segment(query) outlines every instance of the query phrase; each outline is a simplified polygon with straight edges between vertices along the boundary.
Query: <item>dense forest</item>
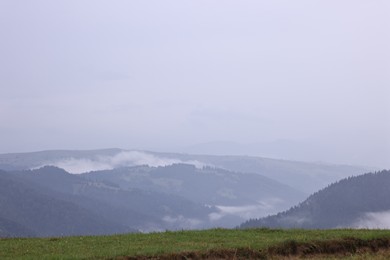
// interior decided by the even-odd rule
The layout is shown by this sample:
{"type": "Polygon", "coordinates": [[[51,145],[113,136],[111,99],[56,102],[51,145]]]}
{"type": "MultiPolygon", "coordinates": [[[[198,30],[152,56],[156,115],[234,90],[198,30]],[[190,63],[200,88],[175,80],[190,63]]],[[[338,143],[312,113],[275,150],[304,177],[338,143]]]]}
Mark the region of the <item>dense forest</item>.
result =
{"type": "MultiPolygon", "coordinates": [[[[367,221],[373,221],[372,216],[377,213],[379,214],[390,211],[390,171],[384,169],[383,171],[351,177],[341,180],[315,193],[303,202],[287,211],[274,215],[259,219],[252,219],[242,224],[240,228],[257,227],[271,227],[294,228],[322,228],[355,227],[366,227],[373,226],[367,221]]],[[[380,228],[384,221],[378,221],[378,228],[380,228]]]]}

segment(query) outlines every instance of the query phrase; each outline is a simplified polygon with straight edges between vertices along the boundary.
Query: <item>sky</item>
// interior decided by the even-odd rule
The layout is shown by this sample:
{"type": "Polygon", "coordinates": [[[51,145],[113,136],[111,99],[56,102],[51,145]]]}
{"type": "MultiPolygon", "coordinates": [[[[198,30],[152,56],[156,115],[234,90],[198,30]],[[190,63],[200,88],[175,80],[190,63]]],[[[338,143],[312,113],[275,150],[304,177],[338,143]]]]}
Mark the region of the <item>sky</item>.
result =
{"type": "Polygon", "coordinates": [[[0,8],[0,153],[21,152],[55,149],[90,149],[118,147],[128,149],[143,149],[159,151],[213,153],[219,145],[219,153],[269,156],[292,159],[363,165],[390,168],[390,2],[386,0],[368,1],[364,0],[280,0],[270,1],[248,0],[239,1],[223,0],[136,0],[132,1],[72,0],[62,1],[40,0],[1,0],[0,8]]]}

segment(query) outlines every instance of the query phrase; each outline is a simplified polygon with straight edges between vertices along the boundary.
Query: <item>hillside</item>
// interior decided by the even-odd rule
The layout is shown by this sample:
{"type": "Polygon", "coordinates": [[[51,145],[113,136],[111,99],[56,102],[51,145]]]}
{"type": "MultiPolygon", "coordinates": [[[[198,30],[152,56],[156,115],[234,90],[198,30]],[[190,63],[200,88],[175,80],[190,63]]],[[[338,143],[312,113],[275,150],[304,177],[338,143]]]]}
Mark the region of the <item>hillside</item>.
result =
{"type": "Polygon", "coordinates": [[[15,223],[14,235],[18,235],[20,230],[25,230],[26,236],[32,235],[41,236],[60,234],[101,234],[119,233],[137,230],[142,231],[153,231],[187,229],[198,229],[218,227],[232,228],[249,219],[263,217],[284,211],[304,200],[307,191],[316,187],[321,187],[331,180],[351,173],[353,169],[358,169],[356,173],[362,170],[356,167],[318,164],[286,161],[244,156],[215,156],[160,153],[114,149],[83,151],[48,151],[29,153],[0,155],[0,167],[9,171],[3,175],[12,181],[21,184],[19,189],[27,189],[22,192],[12,191],[4,192],[4,199],[0,209],[5,213],[0,213],[1,236],[9,236],[8,227],[15,223]],[[65,226],[57,225],[61,219],[58,214],[67,218],[65,222],[82,224],[84,220],[93,219],[101,223],[102,230],[92,228],[93,232],[76,227],[64,232],[65,226]],[[44,213],[49,223],[53,223],[53,233],[44,230],[35,231],[32,220],[40,214],[33,214],[37,210],[44,213]],[[18,208],[24,204],[15,200],[27,201],[24,197],[31,193],[33,207],[18,208]],[[55,199],[52,211],[39,208],[55,199]],[[77,212],[86,217],[76,221],[69,221],[77,216],[77,212]],[[8,213],[14,211],[18,217],[14,218],[8,213]]]}
{"type": "Polygon", "coordinates": [[[121,189],[116,185],[108,183],[88,180],[79,175],[70,174],[63,170],[52,166],[47,166],[36,170],[7,173],[1,173],[3,187],[2,192],[3,202],[0,206],[1,210],[0,217],[14,220],[28,228],[33,227],[37,236],[53,236],[79,234],[105,234],[124,233],[137,230],[146,231],[157,231],[169,229],[182,229],[203,228],[210,227],[209,214],[218,211],[211,207],[198,204],[179,196],[157,192],[138,189],[121,189]],[[100,227],[92,228],[93,232],[83,229],[96,222],[100,227]],[[71,228],[66,226],[72,223],[77,226],[71,228]],[[40,220],[45,227],[39,226],[40,220]],[[44,222],[53,223],[53,227],[44,222]],[[74,230],[70,233],[63,230],[74,230]],[[11,182],[16,184],[10,186],[11,182]]]}
{"type": "Polygon", "coordinates": [[[42,186],[34,185],[12,174],[0,172],[0,233],[2,237],[19,236],[27,237],[32,236],[47,236],[107,234],[122,232],[131,232],[132,230],[117,223],[113,223],[93,212],[81,207],[64,196],[58,193],[50,191],[42,186]]]}
{"type": "MultiPolygon", "coordinates": [[[[136,230],[145,231],[153,231],[218,227],[234,227],[255,213],[264,215],[268,212],[276,212],[303,198],[303,194],[291,188],[256,174],[241,174],[213,168],[199,169],[191,165],[181,164],[163,167],[131,167],[80,174],[71,174],[60,168],[49,166],[33,170],[4,172],[0,175],[4,189],[2,190],[3,202],[0,206],[0,218],[4,219],[1,229],[11,226],[5,222],[5,219],[34,232],[21,234],[16,229],[13,236],[40,236],[86,234],[107,234],[128,232],[136,230]],[[93,232],[87,229],[80,228],[85,220],[89,225],[96,222],[102,223],[100,228],[93,228],[93,232]],[[45,220],[48,224],[43,227],[38,224],[45,220]]],[[[4,237],[13,233],[3,231],[4,237]]]]}
{"type": "Polygon", "coordinates": [[[323,229],[328,228],[351,227],[366,228],[390,228],[390,199],[390,171],[385,170],[380,172],[370,173],[354,177],[347,178],[335,183],[320,191],[315,193],[299,205],[279,214],[259,219],[252,219],[242,224],[240,228],[257,227],[307,228],[319,228],[323,229]]]}
{"type": "Polygon", "coordinates": [[[201,162],[207,165],[211,165],[215,167],[237,172],[250,173],[259,174],[287,185],[308,195],[317,191],[338,180],[354,175],[363,174],[374,169],[366,167],[347,165],[330,164],[318,162],[306,162],[266,158],[250,156],[204,155],[182,154],[156,153],[150,152],[159,157],[171,159],[175,158],[184,161],[192,161],[201,162]]]}
{"type": "MultiPolygon", "coordinates": [[[[229,209],[238,211],[246,207],[251,207],[255,209],[257,214],[269,214],[278,212],[287,208],[291,205],[299,202],[304,199],[305,194],[294,189],[288,186],[258,174],[246,174],[209,167],[204,167],[200,169],[192,165],[182,164],[176,164],[171,166],[159,167],[153,167],[143,166],[122,168],[104,171],[91,172],[82,175],[91,180],[113,183],[123,189],[139,189],[158,192],[180,196],[200,204],[205,205],[219,206],[225,209],[226,214],[229,209]]],[[[225,213],[221,212],[220,217],[225,213]]]]}

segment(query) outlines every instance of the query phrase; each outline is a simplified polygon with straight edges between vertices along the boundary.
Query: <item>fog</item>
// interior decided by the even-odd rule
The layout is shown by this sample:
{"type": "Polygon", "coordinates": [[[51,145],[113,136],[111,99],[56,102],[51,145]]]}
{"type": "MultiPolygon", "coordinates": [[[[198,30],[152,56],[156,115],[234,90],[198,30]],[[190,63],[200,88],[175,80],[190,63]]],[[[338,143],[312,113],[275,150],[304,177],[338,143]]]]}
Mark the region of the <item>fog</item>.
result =
{"type": "Polygon", "coordinates": [[[386,211],[382,212],[371,212],[364,214],[364,216],[357,221],[353,226],[354,228],[373,229],[390,229],[390,211],[386,211]]]}
{"type": "Polygon", "coordinates": [[[230,215],[237,216],[245,220],[253,218],[258,218],[265,217],[272,214],[277,214],[280,210],[280,205],[284,202],[278,198],[269,198],[258,202],[258,204],[251,205],[237,206],[216,206],[219,212],[210,213],[209,217],[211,221],[217,221],[226,216],[230,215]]]}
{"type": "Polygon", "coordinates": [[[184,1],[111,1],[87,0],[51,1],[47,0],[21,1],[0,1],[0,153],[19,152],[53,149],[89,149],[114,147],[157,151],[255,155],[288,159],[364,165],[390,169],[390,2],[385,0],[371,1],[355,0],[301,1],[210,0],[184,1]]]}
{"type": "Polygon", "coordinates": [[[97,156],[91,159],[85,158],[68,158],[51,161],[46,161],[39,166],[33,168],[36,169],[49,165],[59,167],[72,174],[79,174],[93,171],[110,170],[115,168],[137,166],[146,165],[152,167],[162,167],[177,164],[186,164],[193,165],[198,168],[202,168],[207,165],[207,164],[194,160],[183,160],[160,157],[157,157],[149,153],[137,151],[123,151],[111,156],[97,156]]]}

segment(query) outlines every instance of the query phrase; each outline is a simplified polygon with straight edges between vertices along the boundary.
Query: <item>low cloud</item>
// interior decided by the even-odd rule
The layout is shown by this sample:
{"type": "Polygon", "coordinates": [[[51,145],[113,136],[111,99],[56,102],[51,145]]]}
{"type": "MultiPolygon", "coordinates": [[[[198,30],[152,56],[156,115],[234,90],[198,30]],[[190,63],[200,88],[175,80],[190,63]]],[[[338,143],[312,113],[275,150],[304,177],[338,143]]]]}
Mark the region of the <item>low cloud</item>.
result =
{"type": "MultiPolygon", "coordinates": [[[[61,168],[70,173],[77,174],[79,174],[92,171],[104,170],[113,169],[112,165],[99,161],[97,161],[89,159],[80,159],[68,158],[70,159],[66,159],[50,163],[44,164],[46,165],[50,165],[55,166],[61,168]]],[[[36,168],[38,168],[44,166],[43,164],[42,166],[36,168]]]]}
{"type": "Polygon", "coordinates": [[[390,229],[390,211],[385,211],[381,212],[373,212],[365,213],[363,217],[358,220],[352,227],[356,228],[375,229],[390,229]]]}
{"type": "Polygon", "coordinates": [[[259,201],[258,204],[249,205],[241,206],[216,206],[219,212],[212,212],[209,216],[210,221],[216,221],[226,216],[231,215],[239,217],[245,220],[252,218],[256,218],[263,217],[268,216],[266,215],[277,213],[280,209],[279,207],[283,200],[276,198],[271,198],[261,201],[259,201]]]}
{"type": "Polygon", "coordinates": [[[181,163],[194,165],[196,168],[201,168],[207,165],[203,163],[198,161],[185,161],[177,159],[159,157],[149,153],[137,151],[124,151],[112,156],[97,156],[93,159],[87,158],[65,158],[57,161],[44,163],[44,164],[37,168],[47,165],[55,166],[63,169],[70,173],[77,174],[93,171],[105,170],[109,170],[120,167],[125,167],[143,165],[147,165],[151,167],[167,166],[181,163]]]}

